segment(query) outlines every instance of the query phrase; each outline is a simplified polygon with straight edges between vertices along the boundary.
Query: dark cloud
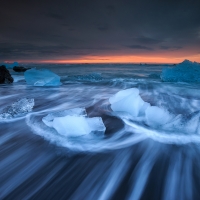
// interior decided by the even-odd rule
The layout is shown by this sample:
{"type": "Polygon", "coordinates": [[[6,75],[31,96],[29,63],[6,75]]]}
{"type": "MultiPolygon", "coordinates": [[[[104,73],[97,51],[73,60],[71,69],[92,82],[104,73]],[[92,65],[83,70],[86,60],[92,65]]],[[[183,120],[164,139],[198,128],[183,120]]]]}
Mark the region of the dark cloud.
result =
{"type": "Polygon", "coordinates": [[[186,52],[199,53],[200,39],[200,0],[194,0],[190,1],[182,0],[165,0],[161,1],[155,0],[103,0],[99,1],[87,0],[43,0],[25,1],[21,0],[15,1],[13,0],[1,1],[0,24],[0,59],[24,59],[25,54],[27,59],[40,58],[43,56],[50,59],[59,57],[62,55],[70,56],[77,55],[110,55],[131,54],[133,55],[151,53],[155,54],[169,51],[186,52]]]}
{"type": "Polygon", "coordinates": [[[49,45],[47,46],[43,45],[43,46],[30,44],[26,43],[19,43],[15,44],[5,43],[0,43],[0,50],[1,54],[0,55],[0,59],[9,59],[11,54],[13,58],[23,58],[23,56],[27,56],[32,59],[35,59],[35,57],[39,58],[44,57],[54,56],[56,54],[62,55],[66,55],[66,52],[70,53],[71,47],[67,46],[53,46],[49,45]]]}
{"type": "Polygon", "coordinates": [[[167,50],[178,50],[183,48],[179,46],[178,46],[160,46],[160,49],[167,50]]]}
{"type": "Polygon", "coordinates": [[[57,20],[63,20],[66,18],[64,16],[59,14],[53,13],[49,13],[47,14],[46,15],[46,16],[57,20]]]}
{"type": "Polygon", "coordinates": [[[107,31],[109,28],[110,27],[106,24],[98,26],[98,30],[103,31],[107,31]]]}
{"type": "Polygon", "coordinates": [[[129,47],[127,48],[136,49],[140,49],[152,51],[153,49],[152,48],[140,45],[131,45],[126,47],[129,47]]]}
{"type": "Polygon", "coordinates": [[[162,43],[162,41],[158,39],[146,37],[141,37],[141,36],[137,38],[134,39],[139,43],[144,44],[154,45],[157,44],[162,43]]]}
{"type": "Polygon", "coordinates": [[[110,5],[106,6],[108,14],[111,15],[113,15],[115,12],[115,7],[113,5],[110,5]]]}

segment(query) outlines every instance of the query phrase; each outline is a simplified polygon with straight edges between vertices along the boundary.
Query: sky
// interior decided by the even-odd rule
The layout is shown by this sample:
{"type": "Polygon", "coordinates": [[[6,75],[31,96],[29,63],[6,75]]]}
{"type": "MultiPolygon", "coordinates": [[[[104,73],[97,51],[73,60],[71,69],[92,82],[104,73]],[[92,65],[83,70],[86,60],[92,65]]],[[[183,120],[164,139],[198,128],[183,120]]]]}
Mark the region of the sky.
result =
{"type": "Polygon", "coordinates": [[[114,62],[152,63],[175,63],[180,62],[185,59],[200,62],[200,0],[55,0],[36,0],[32,1],[22,0],[7,0],[1,1],[0,24],[0,61],[37,62],[80,63],[105,63],[114,62]]]}

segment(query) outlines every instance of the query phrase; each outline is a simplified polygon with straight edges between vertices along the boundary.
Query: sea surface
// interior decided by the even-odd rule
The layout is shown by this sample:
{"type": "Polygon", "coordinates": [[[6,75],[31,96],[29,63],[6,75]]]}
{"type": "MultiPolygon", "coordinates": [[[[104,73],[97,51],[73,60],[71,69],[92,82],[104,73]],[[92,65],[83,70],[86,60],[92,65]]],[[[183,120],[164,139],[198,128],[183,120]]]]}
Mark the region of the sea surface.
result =
{"type": "Polygon", "coordinates": [[[0,121],[0,199],[38,199],[103,200],[127,200],[200,200],[200,134],[195,128],[199,124],[200,98],[200,84],[194,83],[177,83],[161,82],[160,75],[163,67],[173,67],[166,65],[105,64],[94,64],[64,65],[46,64],[42,65],[34,64],[29,64],[24,67],[47,68],[60,76],[63,85],[54,87],[35,87],[26,84],[23,74],[10,71],[15,80],[13,84],[0,86],[0,110],[10,105],[17,100],[23,98],[33,98],[35,102],[32,112],[22,116],[0,121]],[[138,88],[142,99],[154,106],[162,107],[174,116],[185,116],[180,127],[173,128],[173,123],[167,127],[151,127],[139,120],[130,118],[129,114],[113,112],[108,99],[118,92],[130,88],[138,88]],[[81,137],[71,138],[61,136],[43,123],[42,118],[53,112],[67,110],[75,108],[85,108],[89,117],[101,117],[106,128],[105,134],[101,137],[89,138],[81,137]]]}

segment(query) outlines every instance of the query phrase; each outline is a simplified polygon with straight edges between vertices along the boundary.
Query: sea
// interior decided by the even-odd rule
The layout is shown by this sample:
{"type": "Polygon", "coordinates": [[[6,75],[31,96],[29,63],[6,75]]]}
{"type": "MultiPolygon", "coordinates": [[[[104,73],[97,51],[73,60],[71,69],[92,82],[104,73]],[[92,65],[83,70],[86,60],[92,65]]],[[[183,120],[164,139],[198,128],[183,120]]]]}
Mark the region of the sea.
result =
{"type": "MultiPolygon", "coordinates": [[[[14,79],[14,83],[0,86],[0,110],[23,98],[29,98],[34,99],[34,106],[31,112],[18,117],[0,120],[0,199],[35,200],[58,200],[149,200],[200,200],[200,137],[198,129],[200,112],[200,83],[164,82],[159,78],[164,67],[173,67],[173,65],[149,64],[38,64],[30,63],[22,66],[39,69],[46,68],[60,76],[62,85],[53,87],[44,86],[38,87],[26,84],[23,72],[16,72],[9,70],[14,79]],[[95,137],[66,137],[54,131],[43,123],[42,118],[49,114],[76,108],[84,108],[89,118],[96,117],[101,117],[106,129],[103,135],[95,137]],[[174,118],[168,126],[150,126],[140,119],[132,118],[128,113],[114,112],[111,108],[109,98],[118,92],[131,88],[137,88],[141,98],[152,106],[156,106],[167,110],[174,118]],[[179,124],[175,123],[179,119],[179,124]]],[[[160,115],[160,121],[164,120],[165,116],[160,115]]],[[[75,126],[81,126],[78,122],[74,121],[75,126]]],[[[127,106],[132,106],[130,101],[127,106]]],[[[154,112],[155,116],[159,113],[154,112]]]]}

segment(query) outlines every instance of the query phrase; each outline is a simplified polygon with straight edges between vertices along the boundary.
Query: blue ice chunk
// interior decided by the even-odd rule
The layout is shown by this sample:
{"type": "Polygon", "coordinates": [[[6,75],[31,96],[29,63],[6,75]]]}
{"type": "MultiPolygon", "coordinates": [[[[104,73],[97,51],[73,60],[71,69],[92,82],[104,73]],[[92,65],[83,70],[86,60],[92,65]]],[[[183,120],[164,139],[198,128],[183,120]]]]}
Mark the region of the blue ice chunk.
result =
{"type": "Polygon", "coordinates": [[[57,74],[54,73],[47,69],[41,69],[39,70],[35,69],[32,69],[28,70],[24,73],[25,79],[27,83],[27,84],[37,86],[57,86],[61,85],[60,78],[57,74]]]}
{"type": "Polygon", "coordinates": [[[179,64],[172,68],[163,68],[162,71],[160,78],[161,76],[162,81],[173,82],[200,82],[200,64],[196,62],[192,62],[188,60],[184,60],[183,62],[179,64]]]}
{"type": "Polygon", "coordinates": [[[139,94],[139,90],[136,88],[129,88],[131,89],[122,90],[118,92],[113,96],[109,98],[109,101],[111,105],[111,109],[115,112],[126,112],[133,116],[133,117],[137,117],[143,115],[144,115],[145,111],[150,105],[150,104],[144,101],[143,100],[140,96],[139,94]]]}
{"type": "Polygon", "coordinates": [[[172,114],[171,114],[166,110],[162,108],[155,106],[149,106],[145,111],[145,116],[146,124],[152,127],[158,127],[168,123],[172,121],[174,117],[172,114]]]}
{"type": "Polygon", "coordinates": [[[59,112],[49,114],[41,120],[45,123],[44,124],[50,127],[55,129],[60,135],[71,137],[75,137],[85,135],[87,135],[91,133],[97,133],[101,135],[105,132],[106,127],[105,127],[101,117],[95,117],[91,118],[87,117],[86,109],[82,108],[73,108],[75,109],[61,111],[59,112]]]}

